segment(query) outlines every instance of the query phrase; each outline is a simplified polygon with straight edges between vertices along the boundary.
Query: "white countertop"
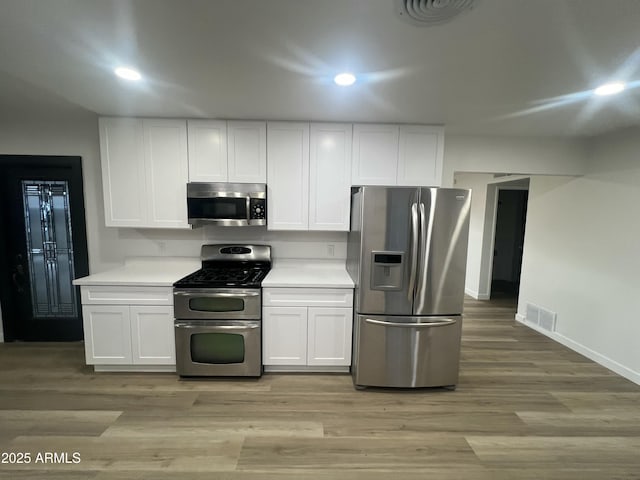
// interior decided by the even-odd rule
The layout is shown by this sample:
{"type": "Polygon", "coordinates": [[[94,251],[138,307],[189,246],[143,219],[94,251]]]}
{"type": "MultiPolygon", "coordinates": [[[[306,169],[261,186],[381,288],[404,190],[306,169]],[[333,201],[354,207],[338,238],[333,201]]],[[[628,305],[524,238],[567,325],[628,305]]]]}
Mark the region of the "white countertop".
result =
{"type": "Polygon", "coordinates": [[[73,285],[116,285],[157,286],[170,286],[179,279],[201,268],[201,259],[186,257],[149,257],[143,258],[128,259],[121,267],[80,278],[73,281],[73,285]]]}
{"type": "Polygon", "coordinates": [[[353,288],[354,284],[346,270],[344,261],[312,260],[297,260],[275,260],[270,271],[263,281],[262,286],[266,288],[273,287],[293,287],[306,288],[310,287],[321,288],[353,288]]]}

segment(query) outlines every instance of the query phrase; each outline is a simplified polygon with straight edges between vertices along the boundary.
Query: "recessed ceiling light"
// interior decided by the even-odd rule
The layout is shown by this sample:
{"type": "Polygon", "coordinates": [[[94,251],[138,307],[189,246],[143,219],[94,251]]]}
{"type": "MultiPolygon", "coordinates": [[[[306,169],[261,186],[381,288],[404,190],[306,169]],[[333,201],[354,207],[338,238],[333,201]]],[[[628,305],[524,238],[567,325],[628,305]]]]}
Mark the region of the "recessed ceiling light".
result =
{"type": "Polygon", "coordinates": [[[334,81],[337,85],[344,86],[349,86],[355,83],[356,79],[355,75],[351,73],[340,73],[334,77],[334,81]]]}
{"type": "Polygon", "coordinates": [[[137,70],[127,67],[117,67],[114,71],[117,76],[124,79],[132,81],[137,81],[141,79],[141,74],[137,70]]]}
{"type": "Polygon", "coordinates": [[[603,84],[595,89],[594,92],[595,95],[604,96],[616,94],[622,92],[625,88],[625,84],[622,82],[613,82],[611,83],[603,84]]]}

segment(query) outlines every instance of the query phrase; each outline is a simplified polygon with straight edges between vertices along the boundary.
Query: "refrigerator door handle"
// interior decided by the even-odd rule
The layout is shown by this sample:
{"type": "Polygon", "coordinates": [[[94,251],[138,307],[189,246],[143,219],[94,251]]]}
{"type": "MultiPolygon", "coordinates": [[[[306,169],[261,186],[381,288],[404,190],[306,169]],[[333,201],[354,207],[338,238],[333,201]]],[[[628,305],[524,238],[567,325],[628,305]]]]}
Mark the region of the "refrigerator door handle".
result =
{"type": "Polygon", "coordinates": [[[411,256],[410,260],[411,268],[407,295],[409,300],[412,301],[414,296],[414,291],[416,279],[418,256],[419,229],[418,208],[417,203],[413,203],[411,207],[411,256]]]}
{"type": "Polygon", "coordinates": [[[453,319],[444,319],[436,321],[430,322],[406,323],[400,323],[384,321],[367,318],[365,320],[366,323],[388,327],[411,328],[423,328],[440,327],[455,324],[457,320],[453,319]]]}
{"type": "MultiPolygon", "coordinates": [[[[427,261],[429,254],[427,242],[427,235],[430,228],[426,223],[425,205],[421,202],[419,207],[420,215],[420,247],[421,255],[420,259],[418,283],[417,289],[418,297],[419,299],[423,288],[423,282],[426,278],[427,261]]],[[[418,305],[418,309],[422,309],[422,305],[418,305]]],[[[414,305],[414,312],[416,311],[416,307],[414,305]]]]}

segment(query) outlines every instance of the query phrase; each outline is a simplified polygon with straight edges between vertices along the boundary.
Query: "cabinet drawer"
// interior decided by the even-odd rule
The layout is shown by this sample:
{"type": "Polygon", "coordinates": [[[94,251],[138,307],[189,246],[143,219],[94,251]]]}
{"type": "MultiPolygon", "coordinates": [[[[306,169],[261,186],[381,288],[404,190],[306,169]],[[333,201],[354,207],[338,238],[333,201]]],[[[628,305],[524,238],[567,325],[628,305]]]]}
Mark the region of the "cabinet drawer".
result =
{"type": "Polygon", "coordinates": [[[81,301],[83,305],[98,304],[109,304],[116,305],[120,304],[133,305],[173,305],[172,291],[172,287],[120,286],[81,286],[81,301]]]}
{"type": "Polygon", "coordinates": [[[353,297],[353,289],[328,289],[306,288],[263,288],[263,306],[309,306],[332,307],[352,307],[353,297]]]}

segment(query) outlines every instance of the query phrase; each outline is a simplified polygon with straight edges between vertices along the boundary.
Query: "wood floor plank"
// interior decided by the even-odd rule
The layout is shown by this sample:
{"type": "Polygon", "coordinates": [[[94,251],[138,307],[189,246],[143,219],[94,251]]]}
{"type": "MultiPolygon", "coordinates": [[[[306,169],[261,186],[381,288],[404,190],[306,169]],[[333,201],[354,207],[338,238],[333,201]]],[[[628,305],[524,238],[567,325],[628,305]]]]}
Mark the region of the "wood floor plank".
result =
{"type": "Polygon", "coordinates": [[[467,440],[478,457],[489,464],[503,464],[522,467],[537,466],[544,463],[557,465],[565,468],[570,467],[581,468],[586,465],[598,467],[604,467],[608,465],[623,466],[635,470],[637,475],[640,471],[640,437],[630,437],[570,436],[559,437],[539,436],[516,437],[512,436],[466,436],[467,440]]]}
{"type": "Polygon", "coordinates": [[[553,435],[558,436],[589,436],[593,435],[630,436],[640,436],[640,407],[639,409],[621,412],[602,412],[577,414],[573,412],[569,413],[531,412],[516,412],[517,416],[529,427],[532,434],[543,436],[553,435]]]}
{"type": "Polygon", "coordinates": [[[600,391],[594,389],[590,391],[574,392],[560,391],[550,391],[551,395],[573,412],[580,413],[586,413],[596,411],[630,411],[635,414],[640,410],[640,389],[630,392],[618,392],[600,391]]]}
{"type": "Polygon", "coordinates": [[[269,470],[275,471],[308,470],[315,470],[329,467],[336,470],[364,470],[402,472],[453,465],[464,466],[471,470],[481,467],[480,463],[465,439],[461,435],[439,434],[425,434],[418,443],[413,439],[408,440],[360,437],[328,437],[320,439],[267,438],[248,438],[245,442],[238,463],[238,469],[258,471],[269,470]]]}
{"type": "Polygon", "coordinates": [[[3,436],[15,436],[35,434],[40,435],[75,435],[96,436],[100,435],[111,425],[115,422],[123,411],[110,411],[80,410],[76,411],[60,410],[0,410],[0,423],[3,436]]]}
{"type": "Polygon", "coordinates": [[[163,417],[151,422],[148,417],[126,418],[107,428],[103,433],[103,437],[139,438],[143,440],[152,437],[170,436],[179,438],[184,437],[215,437],[219,438],[238,437],[324,437],[324,430],[323,423],[299,420],[290,421],[284,420],[265,420],[260,417],[249,419],[236,417],[224,419],[210,417],[186,415],[178,417],[163,417]]]}

